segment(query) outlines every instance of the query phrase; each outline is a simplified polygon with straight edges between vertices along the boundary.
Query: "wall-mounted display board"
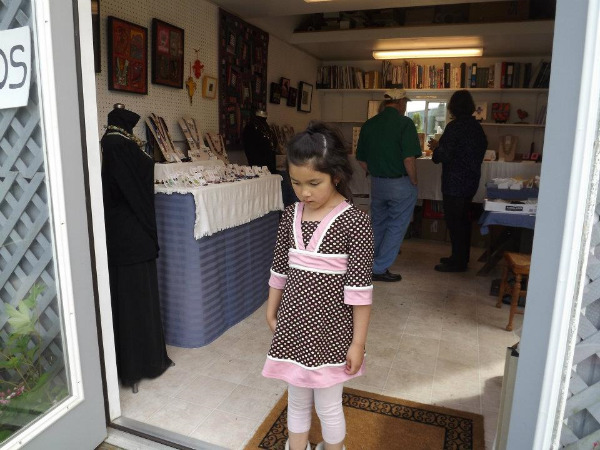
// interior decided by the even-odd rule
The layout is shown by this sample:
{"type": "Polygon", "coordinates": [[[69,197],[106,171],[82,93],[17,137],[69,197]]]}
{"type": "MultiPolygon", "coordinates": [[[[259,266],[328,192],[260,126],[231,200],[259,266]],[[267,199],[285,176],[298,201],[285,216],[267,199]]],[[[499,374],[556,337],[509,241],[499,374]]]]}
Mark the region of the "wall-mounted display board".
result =
{"type": "Polygon", "coordinates": [[[255,110],[266,110],[267,94],[267,63],[269,34],[247,23],[236,16],[220,9],[219,14],[219,123],[220,133],[225,139],[227,145],[235,145],[240,143],[241,135],[244,126],[255,110]]]}

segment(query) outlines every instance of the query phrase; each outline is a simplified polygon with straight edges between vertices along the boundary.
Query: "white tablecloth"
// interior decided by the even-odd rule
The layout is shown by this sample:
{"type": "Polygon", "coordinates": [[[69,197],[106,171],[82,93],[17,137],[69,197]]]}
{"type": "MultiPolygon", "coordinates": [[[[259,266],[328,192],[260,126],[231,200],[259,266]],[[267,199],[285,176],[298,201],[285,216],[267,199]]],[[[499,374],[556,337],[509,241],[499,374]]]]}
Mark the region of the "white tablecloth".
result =
{"type": "Polygon", "coordinates": [[[278,175],[268,175],[268,176],[228,183],[224,183],[195,188],[168,188],[161,185],[155,185],[155,193],[177,194],[193,194],[195,203],[196,213],[194,232],[194,238],[199,239],[205,236],[209,236],[220,231],[247,223],[275,210],[283,210],[283,204],[281,186],[282,177],[278,175]]]}
{"type": "MultiPolygon", "coordinates": [[[[529,179],[536,175],[540,176],[541,167],[540,163],[504,162],[495,161],[491,162],[486,161],[482,163],[482,169],[480,183],[478,190],[473,199],[473,202],[482,203],[485,196],[485,183],[494,178],[516,178],[529,179]]],[[[442,200],[441,185],[441,181],[442,165],[433,163],[431,159],[421,158],[416,160],[418,183],[418,199],[438,200],[442,200]]],[[[365,172],[353,155],[349,157],[353,170],[353,176],[350,182],[350,188],[354,195],[361,194],[370,194],[370,177],[365,176],[365,172]]]]}
{"type": "Polygon", "coordinates": [[[196,161],[173,163],[156,163],[154,167],[154,176],[155,182],[162,182],[165,180],[170,178],[178,173],[189,173],[189,169],[193,167],[199,167],[222,166],[224,165],[223,161],[217,159],[211,160],[196,161]]]}
{"type": "MultiPolygon", "coordinates": [[[[482,163],[480,183],[478,189],[473,199],[473,202],[482,203],[485,196],[485,184],[493,178],[515,178],[528,179],[540,174],[541,168],[541,164],[535,163],[485,161],[482,163]]],[[[417,159],[418,193],[418,199],[442,200],[441,185],[441,181],[442,165],[433,163],[431,159],[417,159]]]]}

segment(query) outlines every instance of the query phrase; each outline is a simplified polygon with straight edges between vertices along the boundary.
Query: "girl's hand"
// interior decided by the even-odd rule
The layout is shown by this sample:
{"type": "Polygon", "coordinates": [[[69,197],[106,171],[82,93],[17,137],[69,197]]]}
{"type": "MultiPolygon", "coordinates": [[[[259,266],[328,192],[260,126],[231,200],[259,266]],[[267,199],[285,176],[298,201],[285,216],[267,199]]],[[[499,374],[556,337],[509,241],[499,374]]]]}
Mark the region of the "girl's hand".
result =
{"type": "Polygon", "coordinates": [[[364,359],[364,346],[352,343],[349,348],[346,359],[346,364],[345,373],[349,375],[353,375],[357,373],[361,367],[364,359]]]}
{"type": "Polygon", "coordinates": [[[267,317],[267,323],[272,332],[275,333],[276,326],[277,322],[277,318],[275,317],[267,317]]]}

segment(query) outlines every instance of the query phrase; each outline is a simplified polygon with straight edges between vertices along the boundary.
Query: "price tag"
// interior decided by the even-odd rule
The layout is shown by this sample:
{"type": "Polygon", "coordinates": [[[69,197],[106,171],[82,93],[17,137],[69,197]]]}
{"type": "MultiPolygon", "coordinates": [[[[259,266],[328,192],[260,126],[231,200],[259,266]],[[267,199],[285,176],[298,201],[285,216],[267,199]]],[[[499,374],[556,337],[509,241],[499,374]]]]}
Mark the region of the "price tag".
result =
{"type": "Polygon", "coordinates": [[[29,27],[25,26],[20,28],[0,31],[0,109],[4,109],[21,107],[27,105],[29,96],[31,73],[31,40],[29,27]]]}

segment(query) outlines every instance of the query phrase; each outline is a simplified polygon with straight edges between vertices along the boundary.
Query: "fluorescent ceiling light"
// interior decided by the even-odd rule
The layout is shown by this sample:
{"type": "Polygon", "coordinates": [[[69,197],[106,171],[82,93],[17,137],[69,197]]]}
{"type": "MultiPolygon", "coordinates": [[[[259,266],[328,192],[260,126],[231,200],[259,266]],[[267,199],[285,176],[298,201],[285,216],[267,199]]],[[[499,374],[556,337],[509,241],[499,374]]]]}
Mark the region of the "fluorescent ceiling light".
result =
{"type": "Polygon", "coordinates": [[[426,49],[404,50],[373,51],[373,58],[386,60],[393,59],[416,58],[427,58],[450,57],[471,57],[482,56],[483,52],[483,48],[450,48],[446,49],[426,49]]]}

